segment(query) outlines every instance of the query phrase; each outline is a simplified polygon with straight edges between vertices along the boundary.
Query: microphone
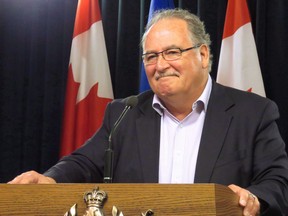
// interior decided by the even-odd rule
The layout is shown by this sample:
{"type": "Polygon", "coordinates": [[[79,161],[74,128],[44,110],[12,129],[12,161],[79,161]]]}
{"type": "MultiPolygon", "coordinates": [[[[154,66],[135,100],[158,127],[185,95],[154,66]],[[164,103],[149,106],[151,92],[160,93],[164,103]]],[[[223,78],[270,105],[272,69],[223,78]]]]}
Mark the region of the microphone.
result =
{"type": "Polygon", "coordinates": [[[117,120],[114,124],[112,129],[109,135],[108,142],[108,147],[106,151],[105,152],[105,158],[104,173],[104,177],[103,179],[104,183],[112,183],[113,175],[113,165],[114,153],[112,147],[112,137],[122,120],[128,111],[129,110],[133,108],[138,104],[138,100],[137,96],[131,96],[126,99],[126,105],[124,109],[121,114],[117,120]]]}

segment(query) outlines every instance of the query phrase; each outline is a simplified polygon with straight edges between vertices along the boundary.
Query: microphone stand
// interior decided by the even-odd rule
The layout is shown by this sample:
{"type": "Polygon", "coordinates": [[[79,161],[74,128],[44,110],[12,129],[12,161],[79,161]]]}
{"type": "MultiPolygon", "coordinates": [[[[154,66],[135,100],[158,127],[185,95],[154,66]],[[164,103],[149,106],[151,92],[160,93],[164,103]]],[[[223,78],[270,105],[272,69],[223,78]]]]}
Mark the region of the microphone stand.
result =
{"type": "Polygon", "coordinates": [[[103,179],[104,183],[112,183],[113,177],[113,166],[114,156],[114,152],[112,148],[112,136],[116,130],[122,120],[128,111],[130,109],[131,109],[137,105],[138,101],[138,100],[137,96],[130,96],[126,101],[126,105],[123,111],[115,123],[109,135],[108,142],[108,147],[106,151],[105,152],[105,159],[104,164],[105,162],[104,171],[104,177],[103,179]]]}
{"type": "Polygon", "coordinates": [[[104,183],[112,183],[113,175],[113,166],[114,156],[114,152],[112,148],[112,136],[117,128],[119,124],[127,112],[130,108],[130,106],[125,106],[124,110],[123,111],[118,119],[115,123],[109,136],[108,141],[108,148],[105,152],[105,158],[104,177],[104,183]]]}

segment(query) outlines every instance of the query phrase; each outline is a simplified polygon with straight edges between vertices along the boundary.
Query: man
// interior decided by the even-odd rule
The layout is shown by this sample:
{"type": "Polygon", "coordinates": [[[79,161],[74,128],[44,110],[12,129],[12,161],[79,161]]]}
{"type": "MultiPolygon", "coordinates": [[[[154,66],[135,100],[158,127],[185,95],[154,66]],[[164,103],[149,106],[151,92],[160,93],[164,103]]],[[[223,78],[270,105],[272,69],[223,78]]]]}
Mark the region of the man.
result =
{"type": "MultiPolygon", "coordinates": [[[[212,80],[209,74],[211,68],[210,39],[205,30],[203,23],[195,16],[184,10],[177,9],[161,11],[155,14],[146,28],[142,41],[143,51],[143,59],[148,80],[152,90],[138,95],[138,103],[124,118],[112,139],[112,144],[115,155],[113,167],[114,171],[113,182],[148,183],[215,183],[227,185],[239,196],[239,203],[243,208],[243,215],[271,215],[275,216],[287,214],[288,199],[288,160],[285,151],[285,145],[279,133],[275,121],[279,116],[277,106],[271,101],[251,93],[240,91],[219,85],[212,80]]],[[[108,145],[108,137],[115,122],[124,108],[125,104],[123,100],[115,100],[107,106],[102,127],[86,144],[71,155],[63,158],[53,167],[42,175],[33,171],[22,174],[9,183],[45,183],[68,182],[103,182],[104,153],[108,145]]]]}

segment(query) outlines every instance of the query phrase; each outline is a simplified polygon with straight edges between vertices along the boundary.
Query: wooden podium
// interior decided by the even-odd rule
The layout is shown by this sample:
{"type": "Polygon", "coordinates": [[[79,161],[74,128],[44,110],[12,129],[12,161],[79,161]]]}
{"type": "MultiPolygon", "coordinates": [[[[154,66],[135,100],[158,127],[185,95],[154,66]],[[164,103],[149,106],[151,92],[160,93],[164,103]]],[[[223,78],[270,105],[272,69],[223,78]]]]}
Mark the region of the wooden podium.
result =
{"type": "Polygon", "coordinates": [[[225,186],[214,184],[50,184],[38,184],[20,185],[0,184],[0,216],[12,215],[23,216],[21,215],[38,216],[62,216],[77,202],[77,208],[78,216],[82,216],[85,212],[87,207],[83,200],[84,192],[91,191],[97,187],[107,193],[108,197],[104,205],[103,210],[106,216],[112,216],[112,207],[115,206],[126,216],[140,216],[149,209],[153,210],[155,216],[197,216],[220,216],[238,216],[242,215],[242,209],[238,204],[238,196],[225,186]]]}

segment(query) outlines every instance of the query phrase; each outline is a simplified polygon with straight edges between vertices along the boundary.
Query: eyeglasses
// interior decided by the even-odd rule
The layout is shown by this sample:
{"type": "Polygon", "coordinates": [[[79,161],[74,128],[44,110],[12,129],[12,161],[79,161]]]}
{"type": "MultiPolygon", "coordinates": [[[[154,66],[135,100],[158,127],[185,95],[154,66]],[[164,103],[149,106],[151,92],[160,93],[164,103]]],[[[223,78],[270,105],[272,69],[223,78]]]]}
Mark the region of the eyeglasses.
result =
{"type": "Polygon", "coordinates": [[[162,54],[162,57],[167,61],[172,61],[181,58],[183,52],[184,52],[197,48],[198,48],[203,44],[198,44],[196,45],[185,49],[175,48],[171,48],[164,50],[160,52],[151,52],[145,53],[142,55],[143,61],[145,65],[156,64],[158,59],[159,55],[162,54]]]}

